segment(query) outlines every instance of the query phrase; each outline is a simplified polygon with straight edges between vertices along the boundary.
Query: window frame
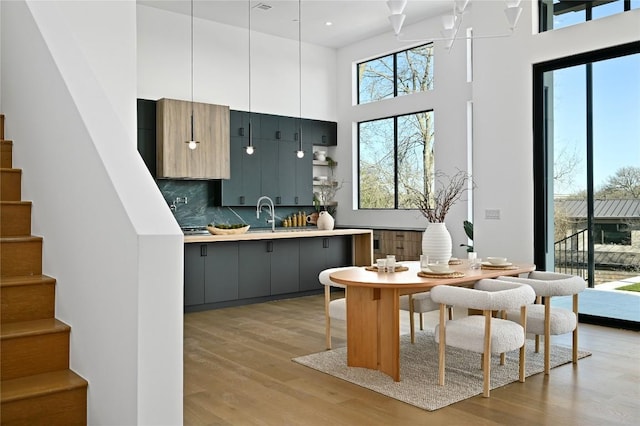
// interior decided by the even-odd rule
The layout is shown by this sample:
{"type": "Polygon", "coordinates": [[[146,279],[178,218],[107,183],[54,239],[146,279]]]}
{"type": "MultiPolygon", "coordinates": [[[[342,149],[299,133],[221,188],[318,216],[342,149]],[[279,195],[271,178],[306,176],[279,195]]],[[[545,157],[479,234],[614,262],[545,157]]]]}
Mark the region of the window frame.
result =
{"type": "MultiPolygon", "coordinates": [[[[398,177],[399,173],[398,166],[398,122],[399,118],[409,116],[421,114],[432,114],[432,120],[435,120],[435,111],[433,107],[427,109],[401,114],[374,118],[357,122],[357,210],[370,211],[380,210],[385,211],[389,211],[404,210],[402,211],[418,210],[418,206],[408,208],[404,207],[399,207],[399,196],[398,185],[399,181],[398,177]],[[393,165],[394,169],[393,178],[394,191],[393,196],[393,207],[362,207],[361,188],[361,124],[384,120],[393,119],[393,165]]],[[[434,137],[434,145],[435,143],[435,135],[434,137]]]]}
{"type": "MultiPolygon", "coordinates": [[[[388,54],[378,56],[356,63],[356,105],[364,105],[387,99],[394,99],[399,97],[398,92],[398,55],[408,52],[415,49],[427,46],[431,47],[432,57],[434,57],[434,42],[429,42],[420,44],[388,54]],[[374,100],[364,103],[361,102],[361,89],[360,66],[367,63],[383,59],[383,58],[392,57],[393,67],[393,95],[392,97],[374,100]]],[[[423,93],[421,92],[412,92],[415,93],[423,93]]],[[[434,90],[432,88],[428,90],[434,90]]]]}

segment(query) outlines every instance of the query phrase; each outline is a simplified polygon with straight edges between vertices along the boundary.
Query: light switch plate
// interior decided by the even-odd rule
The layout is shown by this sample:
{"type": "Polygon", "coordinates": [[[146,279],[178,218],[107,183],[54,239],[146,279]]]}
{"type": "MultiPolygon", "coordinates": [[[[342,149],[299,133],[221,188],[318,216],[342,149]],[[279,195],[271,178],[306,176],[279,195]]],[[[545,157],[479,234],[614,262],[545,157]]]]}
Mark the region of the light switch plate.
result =
{"type": "Polygon", "coordinates": [[[486,209],[485,212],[485,219],[492,220],[499,220],[500,218],[500,210],[498,209],[486,209]]]}

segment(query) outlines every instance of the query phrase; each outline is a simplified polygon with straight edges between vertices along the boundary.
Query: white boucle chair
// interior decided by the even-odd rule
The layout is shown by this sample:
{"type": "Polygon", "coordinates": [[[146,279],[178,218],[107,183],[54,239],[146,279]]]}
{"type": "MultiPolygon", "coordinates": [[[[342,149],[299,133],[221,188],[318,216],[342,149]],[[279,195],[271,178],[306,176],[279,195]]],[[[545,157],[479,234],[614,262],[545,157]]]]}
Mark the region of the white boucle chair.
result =
{"type": "Polygon", "coordinates": [[[331,287],[345,288],[345,286],[330,280],[330,273],[353,268],[353,266],[349,266],[347,267],[343,267],[331,268],[321,271],[319,275],[319,282],[325,286],[324,290],[325,326],[326,346],[327,350],[331,349],[331,318],[346,321],[346,300],[344,297],[331,300],[331,287]]]}
{"type": "MultiPolygon", "coordinates": [[[[490,279],[483,279],[476,282],[473,289],[443,285],[436,286],[431,291],[432,300],[440,304],[440,321],[435,330],[435,340],[439,345],[439,385],[445,386],[445,350],[447,345],[475,352],[482,354],[482,365],[484,378],[483,397],[490,397],[490,369],[492,353],[502,354],[519,348],[519,382],[525,382],[525,334],[527,305],[535,301],[535,294],[532,288],[526,285],[490,279]],[[447,305],[453,305],[482,310],[484,315],[474,315],[447,321],[445,316],[447,305]],[[520,318],[524,326],[512,321],[493,317],[491,312],[520,308],[520,318]]],[[[501,357],[501,365],[505,358],[501,357]]]]}
{"type": "MultiPolygon", "coordinates": [[[[415,343],[415,334],[414,313],[419,313],[419,324],[420,330],[423,330],[424,324],[423,317],[423,313],[439,310],[439,304],[432,300],[429,292],[423,292],[410,295],[404,295],[400,297],[399,302],[400,310],[409,311],[410,327],[411,343],[415,343]]],[[[453,319],[452,307],[448,307],[449,313],[449,319],[453,319]]]]}
{"type": "MultiPolygon", "coordinates": [[[[502,280],[529,285],[534,289],[537,297],[536,304],[529,306],[526,325],[526,332],[535,335],[535,351],[539,353],[539,336],[544,335],[544,371],[547,376],[550,371],[550,336],[573,332],[572,351],[572,362],[577,364],[578,336],[578,294],[586,288],[586,283],[584,279],[578,276],[552,272],[534,271],[529,273],[527,278],[511,277],[498,277],[502,280]],[[573,295],[573,310],[556,307],[551,307],[551,296],[568,296],[573,295]]],[[[508,311],[507,318],[517,321],[517,312],[508,311]]]]}

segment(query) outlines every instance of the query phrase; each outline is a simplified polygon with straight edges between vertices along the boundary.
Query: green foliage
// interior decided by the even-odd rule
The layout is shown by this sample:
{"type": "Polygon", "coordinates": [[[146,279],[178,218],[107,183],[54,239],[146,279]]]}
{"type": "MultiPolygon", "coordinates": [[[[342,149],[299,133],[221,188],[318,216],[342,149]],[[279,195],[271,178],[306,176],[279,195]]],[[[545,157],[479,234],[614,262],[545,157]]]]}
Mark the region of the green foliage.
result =
{"type": "Polygon", "coordinates": [[[640,292],[640,283],[635,283],[633,284],[632,284],[620,287],[617,287],[616,290],[631,291],[636,292],[640,292]]]}
{"type": "MultiPolygon", "coordinates": [[[[473,225],[470,221],[464,220],[463,225],[465,233],[470,240],[473,240],[473,225]]],[[[475,248],[471,245],[464,244],[460,244],[461,247],[467,247],[467,252],[473,252],[475,248]]]]}

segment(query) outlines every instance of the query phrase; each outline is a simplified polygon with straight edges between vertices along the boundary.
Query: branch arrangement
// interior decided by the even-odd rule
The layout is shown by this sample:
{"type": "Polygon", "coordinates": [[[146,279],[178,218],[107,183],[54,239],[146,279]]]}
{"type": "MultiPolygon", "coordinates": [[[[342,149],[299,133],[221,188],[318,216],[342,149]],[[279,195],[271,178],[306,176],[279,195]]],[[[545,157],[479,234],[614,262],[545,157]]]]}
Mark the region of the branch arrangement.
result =
{"type": "Polygon", "coordinates": [[[441,171],[436,171],[425,183],[424,191],[420,192],[416,190],[413,191],[415,195],[415,202],[418,208],[430,223],[440,223],[444,222],[449,209],[456,203],[469,188],[469,183],[471,183],[471,188],[475,188],[472,178],[469,174],[464,171],[459,171],[451,177],[441,171]]]}

